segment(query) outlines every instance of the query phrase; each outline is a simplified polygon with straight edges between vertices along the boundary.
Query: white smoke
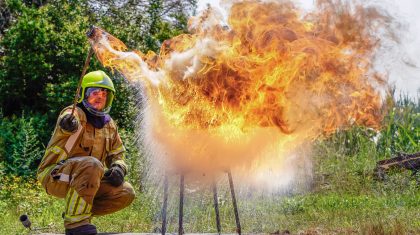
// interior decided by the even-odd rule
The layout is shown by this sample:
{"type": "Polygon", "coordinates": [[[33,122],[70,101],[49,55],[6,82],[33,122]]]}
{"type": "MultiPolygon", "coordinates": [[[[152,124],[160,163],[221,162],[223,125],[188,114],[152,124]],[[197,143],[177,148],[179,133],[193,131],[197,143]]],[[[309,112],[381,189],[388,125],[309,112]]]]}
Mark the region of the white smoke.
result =
{"type": "Polygon", "coordinates": [[[171,71],[171,73],[180,74],[175,77],[182,77],[182,79],[186,79],[193,76],[203,68],[203,64],[200,60],[205,57],[209,58],[213,58],[222,51],[225,47],[215,40],[211,38],[205,38],[201,40],[197,40],[196,44],[191,48],[182,52],[172,52],[170,58],[165,61],[164,70],[167,71],[171,71]]]}

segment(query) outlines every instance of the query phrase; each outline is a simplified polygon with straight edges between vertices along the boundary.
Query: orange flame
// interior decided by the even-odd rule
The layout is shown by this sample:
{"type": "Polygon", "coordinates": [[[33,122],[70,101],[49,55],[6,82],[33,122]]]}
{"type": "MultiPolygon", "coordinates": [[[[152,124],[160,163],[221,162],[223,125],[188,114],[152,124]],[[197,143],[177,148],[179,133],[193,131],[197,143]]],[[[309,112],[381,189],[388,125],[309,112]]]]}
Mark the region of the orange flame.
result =
{"type": "Polygon", "coordinates": [[[302,17],[291,2],[263,3],[254,0],[234,4],[231,8],[227,26],[222,26],[217,14],[210,8],[199,16],[191,19],[189,24],[192,33],[178,36],[164,42],[159,55],[149,52],[146,56],[140,52],[126,52],[127,48],[122,42],[103,31],[98,29],[90,39],[99,60],[104,66],[120,71],[129,81],[140,81],[145,89],[149,105],[145,113],[144,131],[151,147],[180,165],[204,168],[242,166],[257,168],[263,165],[273,167],[282,163],[286,154],[307,141],[327,136],[339,129],[344,129],[356,124],[379,129],[382,118],[380,88],[385,86],[384,78],[374,72],[372,62],[380,41],[374,34],[386,18],[376,10],[359,7],[351,7],[332,1],[318,1],[318,11],[302,17]]]}

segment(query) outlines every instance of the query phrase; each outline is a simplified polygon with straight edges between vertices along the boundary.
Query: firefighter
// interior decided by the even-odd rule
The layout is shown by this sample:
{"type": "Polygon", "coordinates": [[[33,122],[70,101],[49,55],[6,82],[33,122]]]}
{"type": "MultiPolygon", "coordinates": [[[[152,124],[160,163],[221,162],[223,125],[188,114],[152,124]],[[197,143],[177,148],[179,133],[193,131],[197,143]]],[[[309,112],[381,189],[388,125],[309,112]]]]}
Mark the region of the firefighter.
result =
{"type": "Polygon", "coordinates": [[[99,216],[112,213],[122,209],[130,205],[135,196],[133,188],[128,182],[124,182],[124,177],[127,173],[127,167],[124,161],[125,149],[117,130],[117,126],[109,115],[115,91],[112,81],[103,71],[94,71],[85,75],[82,81],[80,99],[72,116],[72,106],[65,108],[60,114],[53,134],[37,172],[37,177],[48,194],[61,198],[65,198],[65,210],[63,214],[66,235],[78,235],[97,234],[96,227],[90,223],[92,216],[99,216]]]}

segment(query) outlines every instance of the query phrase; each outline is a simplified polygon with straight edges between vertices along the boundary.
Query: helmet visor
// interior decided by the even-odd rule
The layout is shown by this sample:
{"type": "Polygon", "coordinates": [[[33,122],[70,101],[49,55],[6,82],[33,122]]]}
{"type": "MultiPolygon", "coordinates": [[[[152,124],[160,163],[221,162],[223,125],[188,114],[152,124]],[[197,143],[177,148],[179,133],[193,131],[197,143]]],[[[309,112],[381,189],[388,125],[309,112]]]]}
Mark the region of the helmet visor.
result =
{"type": "Polygon", "coordinates": [[[85,94],[85,98],[84,102],[88,103],[91,108],[95,109],[95,111],[107,113],[109,112],[112,103],[113,97],[113,92],[110,90],[106,88],[98,87],[90,87],[86,89],[85,94]]]}

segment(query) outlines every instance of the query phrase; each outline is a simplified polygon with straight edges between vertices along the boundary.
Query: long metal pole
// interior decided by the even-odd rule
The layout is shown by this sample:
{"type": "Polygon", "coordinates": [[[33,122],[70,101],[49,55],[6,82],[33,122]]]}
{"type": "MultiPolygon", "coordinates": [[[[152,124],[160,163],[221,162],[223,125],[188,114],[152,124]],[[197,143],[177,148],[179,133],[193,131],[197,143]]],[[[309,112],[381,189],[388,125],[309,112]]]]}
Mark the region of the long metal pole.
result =
{"type": "Polygon", "coordinates": [[[183,226],[183,213],[184,189],[184,175],[182,172],[180,175],[180,191],[179,208],[179,225],[178,234],[181,235],[184,233],[183,226]]]}
{"type": "Polygon", "coordinates": [[[164,235],[165,235],[166,231],[166,227],[167,221],[166,222],[167,209],[168,191],[168,176],[169,175],[165,174],[164,181],[164,196],[163,200],[162,217],[162,225],[161,234],[164,235]]]}
{"type": "Polygon", "coordinates": [[[83,68],[82,73],[79,80],[78,85],[74,99],[73,104],[71,115],[73,115],[79,96],[80,89],[83,78],[86,73],[88,67],[90,62],[90,60],[94,52],[93,48],[91,46],[88,53],[88,54],[86,58],[85,63],[83,68]]]}
{"type": "Polygon", "coordinates": [[[221,234],[221,228],[219,212],[218,201],[217,189],[215,180],[213,179],[212,185],[213,191],[214,206],[215,210],[216,218],[216,223],[218,234],[221,234]]]}
{"type": "Polygon", "coordinates": [[[237,228],[237,233],[240,235],[241,235],[241,227],[239,217],[238,209],[236,201],[236,199],[233,182],[231,173],[230,169],[226,171],[228,175],[230,188],[232,199],[234,211],[236,224],[237,228]]]}

